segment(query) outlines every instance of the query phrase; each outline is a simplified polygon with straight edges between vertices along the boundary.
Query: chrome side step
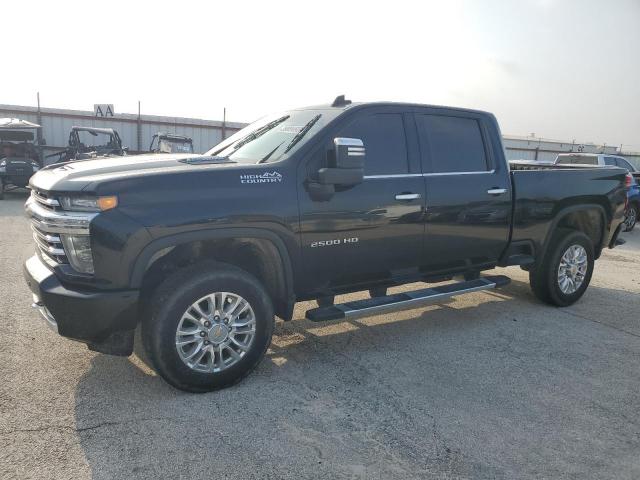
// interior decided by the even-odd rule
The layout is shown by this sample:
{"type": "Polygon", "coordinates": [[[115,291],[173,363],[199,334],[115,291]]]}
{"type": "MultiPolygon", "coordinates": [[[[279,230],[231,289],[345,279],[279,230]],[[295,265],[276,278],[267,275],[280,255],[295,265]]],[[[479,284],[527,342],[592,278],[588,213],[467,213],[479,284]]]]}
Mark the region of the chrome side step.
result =
{"type": "Polygon", "coordinates": [[[485,276],[478,279],[396,294],[311,309],[306,312],[306,319],[316,322],[343,319],[352,319],[375,315],[388,312],[412,309],[448,298],[467,293],[501,287],[511,282],[507,276],[499,275],[495,276],[485,276]]]}

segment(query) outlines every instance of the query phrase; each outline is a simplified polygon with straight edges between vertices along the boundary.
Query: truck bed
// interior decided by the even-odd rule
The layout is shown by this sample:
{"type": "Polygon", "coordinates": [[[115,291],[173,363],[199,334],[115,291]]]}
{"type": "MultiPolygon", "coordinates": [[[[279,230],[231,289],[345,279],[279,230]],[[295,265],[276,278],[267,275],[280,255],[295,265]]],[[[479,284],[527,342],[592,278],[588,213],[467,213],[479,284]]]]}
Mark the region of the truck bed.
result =
{"type": "Polygon", "coordinates": [[[625,180],[626,170],[616,167],[601,167],[557,165],[522,161],[509,162],[514,194],[514,206],[512,230],[512,242],[532,241],[536,252],[542,251],[542,242],[546,240],[560,211],[579,205],[593,205],[593,211],[605,213],[605,238],[601,238],[600,247],[606,247],[615,231],[609,228],[612,220],[622,218],[624,201],[626,197],[625,180]]]}

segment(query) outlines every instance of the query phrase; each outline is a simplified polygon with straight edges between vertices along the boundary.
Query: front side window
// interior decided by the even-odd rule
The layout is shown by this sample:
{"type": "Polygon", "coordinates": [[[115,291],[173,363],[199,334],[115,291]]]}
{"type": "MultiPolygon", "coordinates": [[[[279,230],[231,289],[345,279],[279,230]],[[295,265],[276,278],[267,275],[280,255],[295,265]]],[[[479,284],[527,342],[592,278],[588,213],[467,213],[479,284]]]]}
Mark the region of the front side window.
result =
{"type": "Polygon", "coordinates": [[[402,115],[398,114],[366,114],[357,118],[349,125],[340,131],[338,137],[357,138],[362,140],[366,149],[365,166],[365,175],[378,175],[403,174],[408,172],[408,165],[406,141],[402,115]]]}
{"type": "Polygon", "coordinates": [[[488,171],[488,167],[484,144],[479,123],[476,119],[441,115],[417,115],[418,127],[421,134],[427,143],[431,161],[431,173],[480,172],[488,171]]]}

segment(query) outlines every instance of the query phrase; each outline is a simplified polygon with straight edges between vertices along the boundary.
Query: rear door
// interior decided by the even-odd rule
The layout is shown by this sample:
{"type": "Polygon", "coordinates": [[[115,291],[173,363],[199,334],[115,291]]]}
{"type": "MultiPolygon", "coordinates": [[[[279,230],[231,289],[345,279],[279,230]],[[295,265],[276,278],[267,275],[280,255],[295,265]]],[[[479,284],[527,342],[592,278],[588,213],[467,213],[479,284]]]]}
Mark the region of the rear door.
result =
{"type": "Polygon", "coordinates": [[[481,114],[437,109],[429,109],[415,115],[421,150],[421,159],[426,187],[426,201],[425,264],[430,273],[455,271],[476,267],[492,266],[498,259],[508,242],[510,229],[512,200],[511,183],[503,152],[495,152],[499,143],[492,145],[490,134],[499,138],[499,131],[494,122],[487,122],[481,114]]]}

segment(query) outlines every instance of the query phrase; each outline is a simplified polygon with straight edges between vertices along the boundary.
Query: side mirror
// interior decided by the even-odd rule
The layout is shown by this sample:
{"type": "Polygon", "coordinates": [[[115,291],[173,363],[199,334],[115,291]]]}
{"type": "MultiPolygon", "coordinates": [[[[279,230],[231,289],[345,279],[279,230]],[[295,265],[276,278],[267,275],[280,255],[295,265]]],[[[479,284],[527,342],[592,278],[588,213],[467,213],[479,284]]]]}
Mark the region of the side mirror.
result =
{"type": "Polygon", "coordinates": [[[328,160],[328,167],[318,169],[317,182],[309,182],[307,186],[309,192],[312,198],[317,201],[327,201],[336,193],[336,187],[350,187],[362,183],[364,176],[365,147],[361,139],[338,137],[334,139],[334,150],[330,154],[328,160]]]}
{"type": "Polygon", "coordinates": [[[350,138],[345,138],[340,137],[334,138],[335,156],[335,164],[330,166],[342,169],[364,169],[365,149],[362,139],[350,138]]]}
{"type": "Polygon", "coordinates": [[[363,181],[364,173],[365,148],[361,139],[339,137],[334,139],[334,155],[329,159],[329,168],[321,168],[318,172],[318,180],[320,184],[331,185],[350,186],[358,184],[363,181]]]}

